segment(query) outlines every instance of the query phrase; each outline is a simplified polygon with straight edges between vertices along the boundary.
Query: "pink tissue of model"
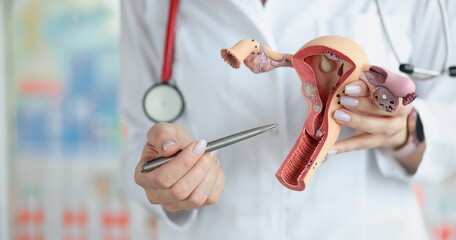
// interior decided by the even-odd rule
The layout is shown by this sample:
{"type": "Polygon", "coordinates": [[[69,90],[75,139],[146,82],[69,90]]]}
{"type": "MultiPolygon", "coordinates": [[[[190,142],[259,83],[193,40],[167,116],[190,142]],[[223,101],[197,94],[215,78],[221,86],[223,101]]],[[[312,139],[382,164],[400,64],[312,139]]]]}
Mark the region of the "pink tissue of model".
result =
{"type": "Polygon", "coordinates": [[[369,65],[367,57],[363,49],[357,44],[349,39],[337,36],[325,36],[312,40],[306,44],[294,54],[284,54],[274,52],[262,44],[252,39],[244,39],[229,49],[221,49],[221,56],[232,68],[239,68],[242,61],[253,73],[263,73],[279,67],[294,67],[302,83],[301,92],[309,103],[308,115],[298,138],[293,147],[275,175],[283,185],[292,190],[304,190],[314,173],[338,138],[341,127],[332,117],[335,110],[340,109],[340,98],[344,93],[345,86],[352,82],[360,79],[368,83],[373,101],[381,109],[387,112],[394,112],[402,98],[402,104],[406,105],[412,102],[417,96],[415,92],[415,86],[412,80],[393,73],[382,67],[369,65]]]}

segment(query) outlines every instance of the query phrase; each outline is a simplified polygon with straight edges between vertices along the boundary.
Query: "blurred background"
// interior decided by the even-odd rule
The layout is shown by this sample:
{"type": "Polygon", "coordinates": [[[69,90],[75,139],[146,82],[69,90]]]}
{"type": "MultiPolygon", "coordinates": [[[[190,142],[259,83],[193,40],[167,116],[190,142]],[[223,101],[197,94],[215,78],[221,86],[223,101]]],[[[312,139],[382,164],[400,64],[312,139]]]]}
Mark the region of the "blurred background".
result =
{"type": "MultiPolygon", "coordinates": [[[[127,201],[122,195],[120,180],[120,160],[123,128],[119,120],[118,93],[119,74],[120,2],[111,0],[0,0],[0,187],[0,239],[29,240],[59,239],[72,240],[101,239],[105,240],[156,239],[156,221],[140,207],[127,201]]],[[[415,185],[416,195],[420,203],[432,239],[456,239],[456,175],[441,184],[425,185],[415,185]]]]}

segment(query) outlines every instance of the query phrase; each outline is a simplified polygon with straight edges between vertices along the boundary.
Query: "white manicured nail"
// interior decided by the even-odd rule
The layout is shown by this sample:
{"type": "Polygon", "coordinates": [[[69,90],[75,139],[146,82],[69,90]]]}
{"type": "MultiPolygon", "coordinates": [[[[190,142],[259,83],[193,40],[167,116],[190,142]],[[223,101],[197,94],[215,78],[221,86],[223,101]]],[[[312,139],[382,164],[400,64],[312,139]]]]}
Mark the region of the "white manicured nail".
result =
{"type": "Polygon", "coordinates": [[[346,122],[350,121],[351,119],[350,115],[345,112],[340,110],[336,110],[334,116],[335,119],[346,122]]]}
{"type": "Polygon", "coordinates": [[[345,96],[342,96],[340,100],[340,102],[342,105],[349,106],[353,107],[358,105],[359,104],[359,100],[356,98],[349,97],[345,96]]]}
{"type": "Polygon", "coordinates": [[[361,88],[359,85],[351,84],[350,84],[345,87],[345,94],[351,95],[355,94],[359,94],[361,92],[361,88]]]}
{"type": "Polygon", "coordinates": [[[163,150],[166,151],[168,147],[173,146],[171,145],[175,145],[177,144],[173,141],[172,140],[165,142],[163,145],[163,150]]]}
{"type": "Polygon", "coordinates": [[[327,154],[327,156],[332,156],[337,154],[337,150],[333,149],[334,150],[330,150],[327,154]]]}
{"type": "Polygon", "coordinates": [[[218,155],[218,150],[216,150],[211,152],[210,153],[209,155],[213,158],[216,158],[218,155]]]}
{"type": "Polygon", "coordinates": [[[192,152],[193,152],[194,155],[199,155],[203,153],[207,145],[207,141],[203,139],[202,139],[198,141],[195,145],[192,152]]]}

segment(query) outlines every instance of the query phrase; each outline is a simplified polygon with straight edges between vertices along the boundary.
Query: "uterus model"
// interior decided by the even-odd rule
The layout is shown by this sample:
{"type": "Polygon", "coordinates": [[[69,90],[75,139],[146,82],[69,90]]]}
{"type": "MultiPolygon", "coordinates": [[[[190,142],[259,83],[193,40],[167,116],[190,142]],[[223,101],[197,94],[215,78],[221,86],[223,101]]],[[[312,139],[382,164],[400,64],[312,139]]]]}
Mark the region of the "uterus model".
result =
{"type": "Polygon", "coordinates": [[[345,86],[352,82],[360,79],[365,81],[369,87],[372,99],[377,107],[387,112],[394,112],[402,99],[401,104],[406,105],[412,102],[417,96],[415,92],[415,86],[412,80],[393,73],[381,67],[370,65],[366,54],[362,48],[352,40],[338,36],[323,36],[310,41],[302,47],[294,54],[286,54],[273,52],[270,48],[252,39],[245,39],[240,41],[231,48],[221,50],[221,57],[233,68],[239,68],[242,62],[254,73],[263,73],[279,67],[294,67],[302,83],[301,92],[309,104],[308,114],[299,136],[291,150],[275,175],[283,185],[292,190],[301,191],[306,187],[316,170],[321,164],[336,141],[341,131],[341,125],[336,122],[333,117],[335,110],[341,108],[340,99],[344,94],[345,86]]]}

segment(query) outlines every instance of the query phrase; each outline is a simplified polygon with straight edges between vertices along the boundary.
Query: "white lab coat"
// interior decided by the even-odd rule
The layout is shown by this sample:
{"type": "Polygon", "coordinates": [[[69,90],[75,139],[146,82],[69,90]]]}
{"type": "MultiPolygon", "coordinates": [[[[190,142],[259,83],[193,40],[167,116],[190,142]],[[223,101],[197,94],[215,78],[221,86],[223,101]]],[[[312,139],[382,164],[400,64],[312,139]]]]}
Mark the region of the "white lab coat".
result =
{"type": "MultiPolygon", "coordinates": [[[[181,0],[177,23],[173,80],[182,92],[186,103],[185,114],[176,122],[188,128],[194,138],[211,140],[260,125],[279,123],[278,130],[220,150],[219,158],[226,174],[226,184],[220,202],[195,211],[177,214],[168,214],[159,206],[148,203],[143,190],[134,183],[134,169],[144,145],[147,131],[153,124],[143,113],[142,100],[145,90],[159,81],[169,0],[123,0],[122,5],[122,62],[121,103],[123,122],[127,129],[124,159],[125,187],[127,196],[142,203],[159,218],[159,239],[415,239],[428,239],[419,208],[411,187],[413,181],[437,181],[456,171],[456,141],[454,135],[456,131],[455,79],[444,77],[432,81],[417,83],[419,98],[413,103],[421,116],[425,130],[427,149],[417,173],[410,177],[391,156],[376,150],[355,151],[330,157],[317,171],[307,188],[301,192],[292,191],[279,184],[274,175],[298,136],[308,109],[307,102],[301,95],[299,79],[294,69],[280,69],[256,76],[243,66],[240,70],[232,70],[220,57],[220,49],[230,47],[240,39],[253,38],[279,52],[294,53],[309,40],[322,35],[340,35],[356,40],[366,51],[372,64],[383,66],[395,71],[398,66],[382,31],[373,0],[320,0],[268,0],[266,6],[262,6],[260,0],[181,0]]],[[[435,1],[406,0],[402,1],[383,0],[392,37],[404,62],[411,61],[416,65],[429,68],[440,68],[443,57],[443,37],[438,9],[435,1]]],[[[448,1],[452,20],[455,16],[455,1],[448,1]]],[[[345,127],[340,138],[352,136],[354,131],[345,127]]],[[[456,31],[453,24],[453,40],[456,31]]]]}

